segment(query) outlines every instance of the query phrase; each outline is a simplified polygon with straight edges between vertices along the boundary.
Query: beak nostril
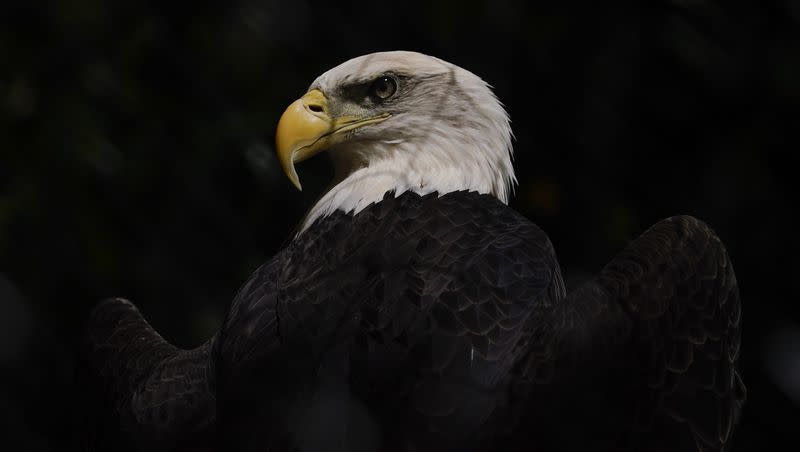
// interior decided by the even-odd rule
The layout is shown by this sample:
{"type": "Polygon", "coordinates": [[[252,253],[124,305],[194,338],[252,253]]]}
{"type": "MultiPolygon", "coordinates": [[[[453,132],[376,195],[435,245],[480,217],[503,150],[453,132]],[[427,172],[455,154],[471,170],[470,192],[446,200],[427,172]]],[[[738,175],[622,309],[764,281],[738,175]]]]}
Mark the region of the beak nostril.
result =
{"type": "Polygon", "coordinates": [[[311,111],[316,112],[323,112],[324,110],[322,106],[315,104],[311,104],[307,106],[311,111]]]}

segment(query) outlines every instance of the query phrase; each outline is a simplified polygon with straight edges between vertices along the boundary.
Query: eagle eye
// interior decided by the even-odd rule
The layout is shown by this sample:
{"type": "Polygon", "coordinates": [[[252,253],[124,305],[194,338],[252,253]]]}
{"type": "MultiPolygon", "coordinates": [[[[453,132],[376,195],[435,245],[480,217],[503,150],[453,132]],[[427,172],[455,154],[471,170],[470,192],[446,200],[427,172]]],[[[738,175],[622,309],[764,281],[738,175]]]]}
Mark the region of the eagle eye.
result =
{"type": "Polygon", "coordinates": [[[394,78],[387,75],[384,75],[377,78],[372,84],[370,91],[372,95],[378,99],[383,100],[387,99],[393,95],[394,95],[397,89],[397,83],[394,78]]]}

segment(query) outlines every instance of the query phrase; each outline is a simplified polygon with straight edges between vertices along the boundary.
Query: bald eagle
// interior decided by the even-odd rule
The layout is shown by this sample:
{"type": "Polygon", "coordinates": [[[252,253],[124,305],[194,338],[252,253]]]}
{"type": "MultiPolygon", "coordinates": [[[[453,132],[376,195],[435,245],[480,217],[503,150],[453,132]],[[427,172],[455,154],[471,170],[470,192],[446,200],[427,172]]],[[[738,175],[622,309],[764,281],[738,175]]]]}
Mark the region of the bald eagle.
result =
{"type": "Polygon", "coordinates": [[[295,187],[301,187],[295,163],[327,150],[335,166],[335,181],[304,217],[292,241],[254,272],[235,297],[220,329],[208,342],[191,351],[173,347],[149,326],[132,303],[119,298],[103,301],[90,314],[86,337],[86,370],[98,405],[93,423],[92,444],[153,450],[399,451],[581,450],[728,451],[745,392],[738,370],[741,310],[735,274],[723,244],[706,224],[690,216],[676,216],[657,223],[628,245],[589,281],[567,294],[554,248],[543,230],[506,205],[515,180],[509,117],[487,83],[465,69],[433,57],[413,52],[385,52],[356,57],[324,73],[283,113],[276,130],[276,152],[282,167],[295,187]]]}

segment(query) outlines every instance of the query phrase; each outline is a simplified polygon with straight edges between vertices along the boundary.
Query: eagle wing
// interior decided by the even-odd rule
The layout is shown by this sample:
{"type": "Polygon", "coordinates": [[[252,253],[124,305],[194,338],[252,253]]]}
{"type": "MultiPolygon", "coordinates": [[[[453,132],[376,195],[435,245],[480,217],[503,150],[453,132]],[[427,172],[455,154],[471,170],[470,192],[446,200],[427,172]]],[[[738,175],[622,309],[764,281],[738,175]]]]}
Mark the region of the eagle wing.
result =
{"type": "Polygon", "coordinates": [[[176,449],[201,450],[214,446],[212,440],[216,431],[218,371],[220,365],[247,360],[247,356],[256,352],[263,354],[266,350],[264,337],[269,337],[274,323],[275,270],[277,258],[273,258],[253,273],[234,299],[224,328],[205,343],[195,349],[183,350],[172,345],[150,326],[133,303],[119,298],[108,299],[100,303],[90,314],[85,335],[83,357],[85,364],[82,374],[91,397],[98,406],[90,410],[88,448],[110,450],[176,449]],[[229,360],[221,363],[220,356],[225,352],[229,360]]]}
{"type": "Polygon", "coordinates": [[[594,278],[571,292],[534,334],[537,339],[521,369],[523,379],[531,384],[533,395],[523,425],[540,432],[545,424],[549,431],[541,433],[559,450],[573,450],[590,443],[595,450],[680,450],[721,451],[727,448],[737,416],[745,397],[744,388],[736,366],[739,355],[741,308],[735,274],[724,246],[712,230],[700,220],[686,216],[678,216],[661,221],[642,234],[617,256],[594,278]],[[589,426],[575,432],[575,425],[589,426]]]}
{"type": "Polygon", "coordinates": [[[91,313],[86,330],[84,356],[87,366],[84,370],[92,400],[99,404],[88,414],[97,418],[90,421],[90,448],[104,450],[111,448],[115,450],[127,446],[133,449],[142,448],[152,444],[168,444],[192,434],[205,434],[214,422],[215,414],[213,349],[217,338],[211,339],[196,349],[184,350],[171,345],[154,330],[130,301],[118,298],[102,301],[91,313]]]}

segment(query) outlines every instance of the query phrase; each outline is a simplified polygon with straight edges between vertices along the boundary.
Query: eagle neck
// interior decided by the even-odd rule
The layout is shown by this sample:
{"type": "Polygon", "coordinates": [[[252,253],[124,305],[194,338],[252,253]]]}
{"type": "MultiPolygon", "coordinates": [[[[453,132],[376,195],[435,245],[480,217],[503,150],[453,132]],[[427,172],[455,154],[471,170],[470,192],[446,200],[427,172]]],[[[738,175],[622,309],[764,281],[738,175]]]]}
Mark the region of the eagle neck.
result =
{"type": "Polygon", "coordinates": [[[432,193],[442,195],[455,191],[464,190],[493,195],[506,204],[514,175],[506,143],[500,143],[463,136],[457,133],[428,135],[423,143],[398,140],[387,142],[353,143],[345,149],[335,149],[331,151],[337,174],[332,186],[311,208],[299,228],[298,236],[318,219],[323,218],[338,210],[355,215],[371,204],[380,202],[387,192],[393,192],[395,197],[409,191],[423,196],[432,193]],[[499,156],[501,161],[495,161],[492,156],[499,156]],[[499,147],[503,153],[496,152],[499,147]]]}

